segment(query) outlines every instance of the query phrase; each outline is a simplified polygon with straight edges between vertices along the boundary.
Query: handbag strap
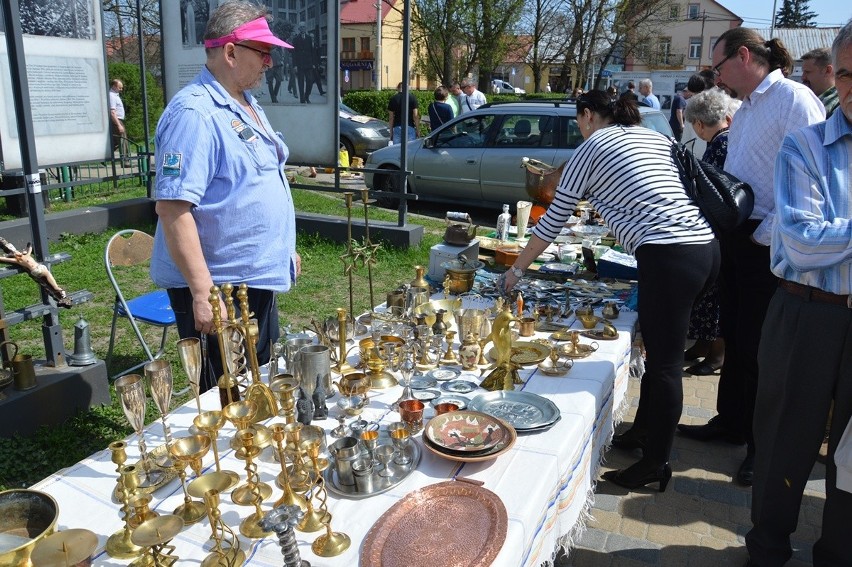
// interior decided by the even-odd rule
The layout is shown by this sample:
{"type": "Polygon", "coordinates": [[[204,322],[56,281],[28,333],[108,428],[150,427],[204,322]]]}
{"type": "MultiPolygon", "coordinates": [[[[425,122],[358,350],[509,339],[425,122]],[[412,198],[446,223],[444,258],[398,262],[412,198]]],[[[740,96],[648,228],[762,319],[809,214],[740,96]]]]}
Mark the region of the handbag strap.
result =
{"type": "Polygon", "coordinates": [[[671,153],[687,195],[694,201],[696,200],[695,193],[696,189],[695,187],[696,183],[695,179],[697,175],[697,163],[693,153],[687,148],[672,138],[671,153]]]}

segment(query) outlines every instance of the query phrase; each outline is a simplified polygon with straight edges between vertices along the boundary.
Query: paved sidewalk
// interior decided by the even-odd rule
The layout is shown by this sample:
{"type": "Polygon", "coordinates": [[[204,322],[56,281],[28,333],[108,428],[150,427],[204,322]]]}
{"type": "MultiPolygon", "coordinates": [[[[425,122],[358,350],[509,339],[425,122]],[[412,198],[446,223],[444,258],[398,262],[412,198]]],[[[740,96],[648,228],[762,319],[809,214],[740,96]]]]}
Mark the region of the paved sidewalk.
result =
{"type": "MultiPolygon", "coordinates": [[[[736,446],[720,442],[702,443],[676,435],[671,460],[673,477],[665,493],[658,493],[655,486],[631,492],[606,482],[599,482],[587,528],[576,547],[567,558],[561,557],[556,563],[558,567],[713,567],[742,566],[748,560],[743,538],[751,526],[750,517],[751,491],[731,481],[745,454],[745,446],[736,446]]],[[[798,529],[792,536],[794,555],[787,567],[803,567],[812,565],[812,546],[820,534],[822,513],[825,496],[824,485],[825,466],[816,464],[803,499],[798,529]]],[[[684,409],[681,423],[702,424],[715,414],[717,376],[684,376],[684,409]]],[[[636,461],[642,452],[633,453],[610,448],[602,470],[625,467],[636,461]]],[[[617,430],[622,431],[632,423],[638,401],[639,381],[631,378],[629,386],[630,410],[617,430]]]]}

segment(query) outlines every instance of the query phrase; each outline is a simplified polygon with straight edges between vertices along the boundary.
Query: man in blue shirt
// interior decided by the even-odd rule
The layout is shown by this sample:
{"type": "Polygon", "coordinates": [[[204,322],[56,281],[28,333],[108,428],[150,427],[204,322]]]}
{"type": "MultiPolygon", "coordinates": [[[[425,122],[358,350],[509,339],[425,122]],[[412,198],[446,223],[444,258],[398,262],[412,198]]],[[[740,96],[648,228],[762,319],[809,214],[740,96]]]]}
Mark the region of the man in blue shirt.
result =
{"type": "Polygon", "coordinates": [[[658,110],[661,110],[661,105],[657,97],[653,93],[653,85],[651,79],[643,79],[639,81],[639,91],[643,98],[642,98],[641,102],[646,105],[658,110]]]}
{"type": "Polygon", "coordinates": [[[839,476],[834,454],[852,416],[852,248],[852,170],[852,19],[837,35],[832,50],[839,104],[831,119],[787,134],[775,163],[775,219],[770,250],[770,266],[779,283],[767,310],[759,348],[759,382],[753,423],[756,449],[752,504],[753,527],[745,537],[750,556],[749,566],[783,566],[791,556],[790,534],[796,531],[802,496],[821,443],[832,404],[828,458],[825,473],[825,504],[822,514],[822,532],[813,549],[813,565],[852,565],[852,546],[848,545],[852,515],[852,478],[839,476]]]}
{"type": "MultiPolygon", "coordinates": [[[[213,314],[209,298],[212,285],[247,284],[249,308],[258,321],[257,353],[260,364],[268,362],[270,341],[279,338],[276,293],[289,290],[300,270],[300,259],[295,250],[295,213],[284,167],[289,151],[280,133],[275,132],[249,90],[258,86],[272,63],[271,47],[291,47],[270,33],[265,8],[246,1],[224,3],[210,17],[205,34],[206,64],[197,77],[172,99],[160,119],[156,134],[156,211],[159,217],[151,265],[152,281],[168,291],[181,338],[214,333],[213,314]]],[[[223,373],[217,340],[209,340],[212,372],[204,372],[204,391],[223,373]]],[[[227,318],[223,307],[221,314],[223,320],[227,318]]]]}

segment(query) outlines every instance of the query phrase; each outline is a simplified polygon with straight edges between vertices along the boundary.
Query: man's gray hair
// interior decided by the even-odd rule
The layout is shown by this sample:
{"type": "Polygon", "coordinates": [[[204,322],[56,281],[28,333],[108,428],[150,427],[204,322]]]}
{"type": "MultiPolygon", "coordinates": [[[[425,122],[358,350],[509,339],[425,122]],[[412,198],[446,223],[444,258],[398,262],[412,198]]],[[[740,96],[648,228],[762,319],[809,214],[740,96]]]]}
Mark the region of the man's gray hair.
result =
{"type": "Polygon", "coordinates": [[[838,64],[838,60],[841,51],[850,48],[852,45],[852,17],[840,31],[836,37],[832,45],[832,58],[835,68],[838,64]]]}
{"type": "Polygon", "coordinates": [[[710,126],[715,125],[724,120],[727,115],[731,115],[738,107],[732,107],[732,100],[723,90],[716,88],[712,88],[696,94],[689,98],[687,105],[684,112],[684,121],[691,123],[699,121],[705,125],[710,126]]]}
{"type": "Polygon", "coordinates": [[[646,78],[639,80],[639,86],[642,87],[646,86],[652,89],[653,88],[653,84],[651,80],[651,79],[646,78]]]}
{"type": "Polygon", "coordinates": [[[817,48],[810,51],[801,56],[802,61],[812,60],[817,66],[824,69],[826,67],[831,63],[831,51],[827,48],[817,48]]]}
{"type": "Polygon", "coordinates": [[[204,40],[220,38],[226,36],[233,32],[239,26],[262,17],[269,19],[267,7],[248,0],[231,0],[217,7],[210,16],[204,34],[204,40]]]}
{"type": "Polygon", "coordinates": [[[472,86],[475,88],[477,85],[477,81],[474,79],[468,78],[466,78],[461,81],[461,87],[472,86]]]}

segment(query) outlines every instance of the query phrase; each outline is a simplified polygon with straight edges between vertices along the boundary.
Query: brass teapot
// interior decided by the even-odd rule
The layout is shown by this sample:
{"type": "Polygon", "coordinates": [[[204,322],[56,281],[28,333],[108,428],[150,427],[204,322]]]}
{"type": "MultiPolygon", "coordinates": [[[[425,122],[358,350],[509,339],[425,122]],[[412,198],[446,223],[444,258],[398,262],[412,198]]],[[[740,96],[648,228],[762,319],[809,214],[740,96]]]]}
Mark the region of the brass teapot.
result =
{"type": "Polygon", "coordinates": [[[445,231],[444,240],[447,244],[455,246],[466,246],[476,235],[478,225],[473,225],[471,217],[468,213],[454,212],[446,212],[446,221],[448,225],[445,231]]]}

